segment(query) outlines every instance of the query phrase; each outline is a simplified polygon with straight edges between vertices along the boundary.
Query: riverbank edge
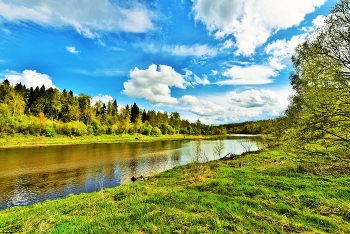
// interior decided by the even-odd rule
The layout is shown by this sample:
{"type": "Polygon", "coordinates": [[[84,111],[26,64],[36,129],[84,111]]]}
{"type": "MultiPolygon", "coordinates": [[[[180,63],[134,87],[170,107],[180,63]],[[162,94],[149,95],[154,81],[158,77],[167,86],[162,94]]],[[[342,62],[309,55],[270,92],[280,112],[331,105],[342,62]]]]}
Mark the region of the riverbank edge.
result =
{"type": "Polygon", "coordinates": [[[207,233],[213,232],[220,233],[277,233],[350,233],[350,208],[348,183],[350,179],[349,170],[339,174],[339,169],[343,162],[326,162],[323,158],[320,169],[314,164],[299,164],[298,155],[286,154],[278,147],[265,150],[237,156],[232,159],[199,163],[194,163],[176,167],[160,173],[143,182],[123,185],[102,190],[98,192],[73,195],[60,199],[50,200],[25,207],[16,207],[0,211],[0,232],[81,233],[89,232],[94,233],[207,233]],[[330,171],[330,165],[335,167],[330,171]]]}
{"type": "Polygon", "coordinates": [[[38,137],[36,136],[16,134],[15,136],[9,135],[4,136],[4,135],[0,137],[0,149],[13,148],[43,147],[56,146],[70,145],[91,144],[101,144],[116,143],[139,142],[166,141],[190,140],[211,139],[217,139],[225,137],[229,137],[233,135],[215,135],[205,136],[185,135],[181,134],[156,136],[134,135],[108,135],[108,134],[97,136],[87,135],[89,136],[76,136],[72,137],[66,136],[60,136],[50,137],[42,136],[38,137]]]}

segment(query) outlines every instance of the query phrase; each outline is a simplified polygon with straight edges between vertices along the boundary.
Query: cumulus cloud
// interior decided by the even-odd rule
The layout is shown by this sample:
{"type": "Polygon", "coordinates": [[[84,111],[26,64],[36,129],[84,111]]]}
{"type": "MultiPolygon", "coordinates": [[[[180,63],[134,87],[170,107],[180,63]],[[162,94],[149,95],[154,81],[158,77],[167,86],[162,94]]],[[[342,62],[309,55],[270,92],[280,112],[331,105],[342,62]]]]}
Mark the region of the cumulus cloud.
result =
{"type": "Polygon", "coordinates": [[[114,100],[113,97],[112,97],[109,95],[105,95],[99,94],[99,95],[92,97],[92,105],[94,105],[97,101],[101,101],[106,104],[110,101],[113,101],[114,100]]]}
{"type": "Polygon", "coordinates": [[[18,73],[14,71],[8,71],[6,72],[10,74],[6,74],[4,78],[9,80],[11,84],[21,83],[27,87],[32,87],[34,88],[38,86],[40,87],[44,84],[45,88],[51,88],[49,87],[55,88],[55,86],[52,82],[52,81],[49,75],[38,73],[37,71],[33,70],[25,70],[21,73],[18,73]]]}
{"type": "Polygon", "coordinates": [[[263,115],[272,116],[278,116],[286,107],[286,101],[288,93],[287,91],[285,95],[280,95],[277,93],[270,90],[261,89],[261,90],[251,89],[239,93],[235,92],[231,92],[227,94],[228,102],[231,106],[228,108],[228,112],[235,116],[242,117],[259,117],[263,115]]]}
{"type": "Polygon", "coordinates": [[[171,92],[170,88],[173,87],[184,89],[186,88],[186,83],[182,75],[176,72],[172,67],[164,65],[159,65],[159,69],[157,69],[157,65],[152,64],[154,65],[150,65],[148,69],[143,70],[136,68],[130,72],[129,77],[131,78],[126,82],[124,82],[124,88],[123,93],[131,97],[140,98],[144,98],[154,105],[159,105],[166,104],[170,105],[177,104],[178,100],[171,96],[171,92]]]}
{"type": "Polygon", "coordinates": [[[327,17],[323,15],[319,15],[312,21],[315,28],[318,27],[320,27],[324,25],[326,18],[327,17]]]}
{"type": "Polygon", "coordinates": [[[189,95],[183,95],[179,100],[179,102],[183,105],[189,106],[188,110],[193,113],[200,116],[212,116],[221,115],[225,113],[225,109],[222,107],[216,104],[202,99],[197,99],[199,98],[189,95]]]}
{"type": "Polygon", "coordinates": [[[278,74],[274,69],[269,66],[261,65],[252,65],[248,66],[234,66],[230,68],[223,73],[223,75],[232,79],[227,80],[223,80],[216,83],[219,85],[245,85],[250,84],[248,85],[257,84],[267,84],[272,82],[274,81],[270,78],[278,75],[278,74]]]}
{"type": "Polygon", "coordinates": [[[256,48],[264,44],[271,35],[282,29],[286,29],[299,24],[304,19],[305,15],[314,11],[318,7],[324,4],[325,0],[310,0],[306,1],[302,0],[288,1],[264,0],[266,1],[256,0],[222,0],[218,1],[206,0],[193,0],[194,4],[193,9],[195,20],[200,21],[204,24],[209,32],[214,33],[217,39],[233,36],[235,37],[237,50],[235,54],[249,55],[253,54],[256,48]]]}
{"type": "Polygon", "coordinates": [[[285,68],[286,64],[290,63],[290,59],[293,53],[295,48],[304,41],[307,35],[308,34],[300,34],[302,35],[297,35],[292,37],[291,39],[287,41],[286,39],[281,40],[277,40],[272,43],[268,44],[265,48],[265,50],[266,54],[270,56],[269,61],[269,65],[273,68],[278,69],[276,70],[281,70],[285,68]]]}
{"type": "Polygon", "coordinates": [[[262,89],[260,90],[250,89],[252,90],[247,90],[241,93],[233,92],[232,92],[227,95],[229,98],[229,103],[230,103],[236,106],[251,108],[252,107],[256,107],[271,106],[275,105],[279,102],[278,97],[276,94],[269,90],[262,89]]]}
{"type": "Polygon", "coordinates": [[[100,37],[100,32],[117,32],[121,31],[137,33],[141,33],[155,29],[152,20],[154,17],[154,13],[147,9],[145,5],[135,2],[131,5],[124,7],[108,0],[93,0],[87,1],[81,0],[65,1],[45,0],[47,1],[7,0],[0,1],[0,15],[4,20],[16,23],[31,22],[44,26],[57,27],[62,27],[69,26],[75,29],[78,33],[87,38],[95,39],[100,37]]]}
{"type": "Polygon", "coordinates": [[[71,53],[76,54],[80,53],[80,51],[76,50],[76,48],[72,46],[67,46],[65,47],[67,51],[71,53]]]}

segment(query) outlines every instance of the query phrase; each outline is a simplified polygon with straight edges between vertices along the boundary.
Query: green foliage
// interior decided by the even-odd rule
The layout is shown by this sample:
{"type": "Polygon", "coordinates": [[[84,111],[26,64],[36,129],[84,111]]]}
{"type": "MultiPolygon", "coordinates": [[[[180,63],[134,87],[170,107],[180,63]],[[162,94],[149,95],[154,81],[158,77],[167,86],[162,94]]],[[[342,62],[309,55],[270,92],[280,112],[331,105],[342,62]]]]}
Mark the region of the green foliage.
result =
{"type": "Polygon", "coordinates": [[[317,29],[315,33],[302,44],[297,47],[292,59],[294,67],[294,73],[291,74],[290,78],[294,93],[291,97],[289,106],[285,113],[286,117],[285,120],[288,124],[288,128],[285,132],[283,139],[287,144],[289,150],[295,149],[300,153],[311,155],[325,155],[350,156],[349,148],[350,144],[349,132],[350,126],[350,110],[349,95],[350,91],[349,74],[349,68],[350,61],[348,55],[349,51],[344,49],[344,46],[348,48],[350,44],[349,34],[350,30],[350,8],[349,1],[341,0],[335,6],[332,10],[331,15],[325,20],[325,25],[317,29]]]}
{"type": "Polygon", "coordinates": [[[149,125],[143,125],[141,128],[141,134],[148,136],[150,136],[152,131],[152,126],[148,124],[149,125]]]}
{"type": "Polygon", "coordinates": [[[72,121],[74,122],[69,122],[66,127],[67,130],[66,131],[72,135],[78,136],[82,136],[87,134],[87,129],[86,125],[82,122],[78,121],[72,121]]]}
{"type": "Polygon", "coordinates": [[[54,127],[52,126],[48,126],[47,128],[46,126],[45,132],[45,136],[48,137],[54,137],[56,135],[56,131],[54,127]]]}
{"type": "Polygon", "coordinates": [[[157,136],[162,134],[162,131],[157,127],[153,127],[151,131],[151,134],[157,136]]]}

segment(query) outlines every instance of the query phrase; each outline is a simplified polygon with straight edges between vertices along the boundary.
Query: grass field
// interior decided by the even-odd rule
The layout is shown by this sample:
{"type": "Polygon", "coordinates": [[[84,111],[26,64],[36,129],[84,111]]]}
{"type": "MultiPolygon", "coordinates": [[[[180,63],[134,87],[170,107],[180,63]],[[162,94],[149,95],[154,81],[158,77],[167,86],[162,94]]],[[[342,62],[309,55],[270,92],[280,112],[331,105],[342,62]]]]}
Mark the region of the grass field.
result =
{"type": "Polygon", "coordinates": [[[193,163],[166,171],[145,181],[104,190],[88,194],[72,195],[66,198],[36,204],[26,207],[19,207],[0,211],[0,232],[59,233],[350,233],[350,162],[333,158],[323,159],[304,159],[302,164],[296,155],[287,155],[278,148],[244,155],[229,160],[215,161],[203,164],[193,163]]]}

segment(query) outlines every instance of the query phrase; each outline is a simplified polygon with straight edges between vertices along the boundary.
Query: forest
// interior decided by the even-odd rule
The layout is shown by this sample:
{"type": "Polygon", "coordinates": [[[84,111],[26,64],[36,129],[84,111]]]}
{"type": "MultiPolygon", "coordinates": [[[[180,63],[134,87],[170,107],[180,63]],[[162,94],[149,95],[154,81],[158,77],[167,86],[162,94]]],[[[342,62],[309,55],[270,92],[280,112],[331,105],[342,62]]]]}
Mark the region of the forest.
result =
{"type": "Polygon", "coordinates": [[[0,84],[0,134],[14,134],[18,133],[22,134],[41,135],[52,137],[58,134],[72,136],[80,136],[90,134],[98,135],[105,134],[133,134],[137,133],[150,136],[179,134],[198,135],[219,135],[226,134],[225,126],[203,125],[199,119],[196,123],[191,123],[187,120],[181,119],[178,112],[174,112],[170,113],[151,110],[146,111],[139,108],[136,103],[119,108],[116,100],[110,101],[106,104],[101,101],[92,104],[92,98],[85,94],[74,95],[72,91],[67,92],[65,88],[62,92],[56,88],[46,88],[44,86],[33,88],[28,88],[20,83],[13,85],[6,79],[0,84]]]}

